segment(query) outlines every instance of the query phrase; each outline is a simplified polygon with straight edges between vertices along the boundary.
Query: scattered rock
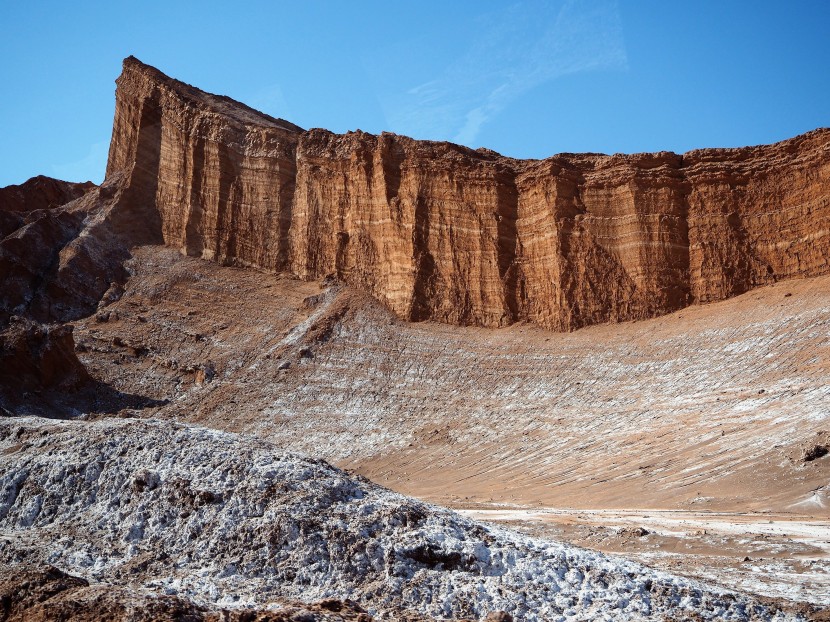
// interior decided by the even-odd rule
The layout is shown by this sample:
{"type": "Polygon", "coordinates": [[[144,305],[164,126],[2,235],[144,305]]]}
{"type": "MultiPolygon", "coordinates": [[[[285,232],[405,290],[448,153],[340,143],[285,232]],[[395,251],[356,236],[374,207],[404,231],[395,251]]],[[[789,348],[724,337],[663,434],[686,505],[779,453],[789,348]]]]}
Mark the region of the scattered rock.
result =
{"type": "Polygon", "coordinates": [[[119,283],[113,282],[104,294],[98,304],[98,308],[101,309],[118,301],[123,295],[125,291],[123,285],[119,283]]]}
{"type": "Polygon", "coordinates": [[[809,462],[825,456],[830,452],[830,448],[828,445],[820,444],[815,444],[805,449],[802,458],[804,462],[809,462]]]}
{"type": "Polygon", "coordinates": [[[808,463],[824,457],[830,454],[830,432],[826,431],[818,431],[813,438],[803,444],[800,450],[800,454],[798,460],[803,463],[808,463]]]}
{"type": "Polygon", "coordinates": [[[212,382],[216,375],[216,371],[213,362],[209,361],[208,362],[198,367],[195,372],[195,384],[200,385],[212,382]]]}

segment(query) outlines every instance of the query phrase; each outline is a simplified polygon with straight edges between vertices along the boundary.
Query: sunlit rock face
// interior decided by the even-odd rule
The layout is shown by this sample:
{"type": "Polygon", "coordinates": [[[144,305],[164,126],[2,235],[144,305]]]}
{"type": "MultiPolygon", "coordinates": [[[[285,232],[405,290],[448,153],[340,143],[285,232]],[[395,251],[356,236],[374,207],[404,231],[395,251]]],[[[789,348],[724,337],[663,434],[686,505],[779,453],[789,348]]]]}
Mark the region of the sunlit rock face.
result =
{"type": "Polygon", "coordinates": [[[166,242],[193,256],[316,279],[332,275],[369,291],[402,318],[495,327],[526,320],[554,330],[569,330],[597,323],[654,317],[692,304],[719,300],[777,280],[828,273],[830,245],[826,223],[830,207],[830,130],[819,130],[770,146],[632,155],[562,154],[540,161],[511,159],[487,150],[358,131],[340,135],[317,129],[307,131],[224,97],[210,95],[168,77],[130,57],[119,80],[108,173],[126,172],[132,208],[143,215],[151,239],[154,226],[166,242]]]}

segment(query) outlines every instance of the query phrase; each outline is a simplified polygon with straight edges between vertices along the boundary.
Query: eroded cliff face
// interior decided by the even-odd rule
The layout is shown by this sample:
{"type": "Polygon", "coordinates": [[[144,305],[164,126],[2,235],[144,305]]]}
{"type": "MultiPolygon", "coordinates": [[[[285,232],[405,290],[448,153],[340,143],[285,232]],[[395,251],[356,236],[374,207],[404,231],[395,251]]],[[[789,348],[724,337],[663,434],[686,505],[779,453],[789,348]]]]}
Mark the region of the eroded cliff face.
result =
{"type": "Polygon", "coordinates": [[[211,95],[172,79],[130,57],[119,80],[108,175],[126,175],[125,200],[142,219],[146,240],[160,239],[192,256],[316,279],[332,275],[367,290],[402,318],[497,327],[526,320],[554,330],[570,330],[591,324],[652,317],[692,304],[719,300],[780,279],[824,274],[830,270],[830,240],[826,223],[830,210],[830,130],[818,130],[772,146],[633,155],[563,154],[541,161],[522,161],[450,144],[415,140],[391,134],[372,135],[357,131],[339,135],[317,129],[308,131],[225,98],[211,95]]]}

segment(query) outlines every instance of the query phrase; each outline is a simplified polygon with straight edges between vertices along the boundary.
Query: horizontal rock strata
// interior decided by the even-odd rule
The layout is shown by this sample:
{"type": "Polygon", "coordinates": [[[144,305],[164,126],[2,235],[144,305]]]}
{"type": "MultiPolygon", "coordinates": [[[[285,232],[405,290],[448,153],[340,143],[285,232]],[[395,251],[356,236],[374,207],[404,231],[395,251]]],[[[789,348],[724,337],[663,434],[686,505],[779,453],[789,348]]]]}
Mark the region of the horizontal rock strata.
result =
{"type": "Polygon", "coordinates": [[[172,79],[130,57],[117,83],[116,112],[107,175],[123,172],[128,178],[132,210],[144,214],[149,237],[158,236],[189,255],[314,279],[332,275],[368,291],[402,318],[496,327],[526,320],[554,330],[570,330],[591,324],[653,317],[693,304],[720,300],[777,280],[826,274],[830,259],[830,130],[818,130],[771,146],[630,155],[562,154],[541,161],[509,159],[487,150],[358,131],[340,135],[317,129],[306,131],[226,98],[211,95],[172,79]]]}

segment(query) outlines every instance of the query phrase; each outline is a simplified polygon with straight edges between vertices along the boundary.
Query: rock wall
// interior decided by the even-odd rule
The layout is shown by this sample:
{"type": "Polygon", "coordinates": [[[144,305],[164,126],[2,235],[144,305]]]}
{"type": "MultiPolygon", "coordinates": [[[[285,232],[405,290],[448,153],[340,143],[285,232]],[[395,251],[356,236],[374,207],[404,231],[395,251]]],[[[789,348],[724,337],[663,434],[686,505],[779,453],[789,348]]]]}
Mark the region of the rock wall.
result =
{"type": "Polygon", "coordinates": [[[558,331],[597,323],[647,318],[694,304],[719,300],[777,280],[824,274],[830,269],[830,240],[826,223],[830,210],[830,131],[822,129],[771,146],[633,155],[563,154],[539,161],[509,159],[487,150],[358,131],[340,135],[317,129],[307,131],[223,97],[211,95],[172,79],[130,57],[117,84],[116,113],[107,174],[125,173],[136,212],[144,213],[149,238],[155,236],[193,256],[314,279],[332,275],[369,291],[402,318],[495,327],[527,320],[558,331]]]}

